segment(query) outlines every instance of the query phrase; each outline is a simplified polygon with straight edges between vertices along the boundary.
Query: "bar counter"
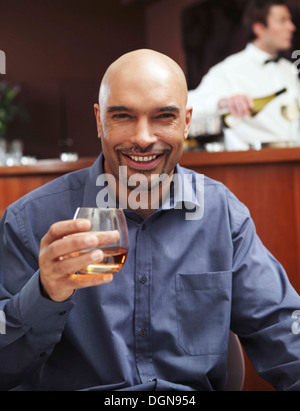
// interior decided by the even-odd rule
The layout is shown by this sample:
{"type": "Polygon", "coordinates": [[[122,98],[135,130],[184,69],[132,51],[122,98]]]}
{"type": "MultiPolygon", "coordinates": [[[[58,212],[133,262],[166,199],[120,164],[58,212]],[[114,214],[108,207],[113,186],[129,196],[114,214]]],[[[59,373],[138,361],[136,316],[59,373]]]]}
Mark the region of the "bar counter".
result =
{"type": "Polygon", "coordinates": [[[93,158],[83,158],[73,162],[64,162],[58,159],[38,160],[35,164],[25,165],[4,166],[0,166],[0,217],[2,216],[7,206],[32,190],[66,173],[70,172],[90,166],[95,159],[93,158]]]}

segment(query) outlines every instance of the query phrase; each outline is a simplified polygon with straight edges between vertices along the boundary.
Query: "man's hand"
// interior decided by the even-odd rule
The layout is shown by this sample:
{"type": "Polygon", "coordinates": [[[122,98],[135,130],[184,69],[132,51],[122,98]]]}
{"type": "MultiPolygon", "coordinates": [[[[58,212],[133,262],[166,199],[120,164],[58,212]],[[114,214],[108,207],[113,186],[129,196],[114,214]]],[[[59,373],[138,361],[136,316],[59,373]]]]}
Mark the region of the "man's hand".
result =
{"type": "Polygon", "coordinates": [[[228,98],[224,98],[219,101],[218,106],[219,109],[225,108],[229,110],[231,114],[235,117],[242,117],[249,116],[251,113],[252,108],[253,110],[253,100],[249,97],[246,95],[235,95],[228,98]]]}
{"type": "Polygon", "coordinates": [[[75,274],[80,269],[92,263],[103,261],[103,253],[100,249],[80,254],[80,251],[95,247],[99,247],[117,241],[119,237],[118,231],[101,232],[95,233],[91,232],[87,232],[90,228],[90,221],[83,219],[77,219],[58,222],[53,224],[41,242],[39,259],[40,275],[40,280],[45,294],[51,299],[55,301],[63,301],[70,297],[76,289],[107,283],[113,279],[112,274],[92,274],[94,275],[75,274]]]}

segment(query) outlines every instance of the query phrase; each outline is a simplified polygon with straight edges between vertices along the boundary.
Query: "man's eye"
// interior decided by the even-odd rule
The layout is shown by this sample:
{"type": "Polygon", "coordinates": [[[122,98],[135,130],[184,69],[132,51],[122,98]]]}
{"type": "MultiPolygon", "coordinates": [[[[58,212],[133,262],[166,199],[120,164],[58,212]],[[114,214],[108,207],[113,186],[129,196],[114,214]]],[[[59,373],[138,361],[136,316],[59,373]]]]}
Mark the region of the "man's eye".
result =
{"type": "Polygon", "coordinates": [[[167,119],[172,118],[170,119],[175,118],[175,115],[173,113],[164,113],[160,114],[157,118],[167,119]]]}
{"type": "Polygon", "coordinates": [[[130,118],[129,114],[125,113],[117,113],[119,114],[114,114],[112,117],[112,118],[117,119],[119,119],[130,118]]]}

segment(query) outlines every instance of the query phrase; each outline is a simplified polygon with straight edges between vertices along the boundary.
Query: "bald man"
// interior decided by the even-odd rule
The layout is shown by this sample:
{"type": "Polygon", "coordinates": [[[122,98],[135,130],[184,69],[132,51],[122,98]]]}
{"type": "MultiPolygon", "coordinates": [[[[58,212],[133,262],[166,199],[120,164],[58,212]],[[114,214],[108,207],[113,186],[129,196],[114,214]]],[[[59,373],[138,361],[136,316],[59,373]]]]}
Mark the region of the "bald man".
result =
{"type": "Polygon", "coordinates": [[[222,390],[226,389],[228,338],[230,329],[239,335],[255,367],[278,390],[300,390],[300,341],[299,336],[300,298],[290,284],[284,269],[264,247],[257,236],[248,210],[221,184],[178,165],[191,120],[192,110],[187,107],[187,87],[183,73],[176,63],[162,54],[149,50],[137,50],[121,57],[108,68],[100,86],[99,103],[94,106],[98,133],[102,146],[102,153],[90,168],[65,175],[32,192],[8,207],[0,223],[0,307],[5,323],[5,334],[0,335],[0,388],[26,390],[182,390],[187,391],[222,390]],[[118,274],[92,275],[76,274],[82,267],[103,260],[102,246],[117,241],[118,231],[91,233],[89,221],[72,219],[77,207],[102,207],[115,206],[124,209],[129,233],[129,253],[122,269],[118,274]],[[88,248],[93,251],[79,254],[88,248]]]}

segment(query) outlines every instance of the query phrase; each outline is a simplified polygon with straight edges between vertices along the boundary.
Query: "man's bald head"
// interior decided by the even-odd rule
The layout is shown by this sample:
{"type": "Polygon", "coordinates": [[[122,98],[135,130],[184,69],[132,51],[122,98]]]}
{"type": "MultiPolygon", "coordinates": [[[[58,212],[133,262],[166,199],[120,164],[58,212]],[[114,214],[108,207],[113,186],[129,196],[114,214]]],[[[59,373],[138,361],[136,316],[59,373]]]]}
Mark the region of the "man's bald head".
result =
{"type": "Polygon", "coordinates": [[[167,81],[172,81],[174,86],[184,97],[187,101],[188,90],[185,76],[179,65],[173,60],[167,56],[154,50],[146,49],[140,49],[124,54],[109,66],[103,77],[100,88],[99,95],[99,100],[100,108],[106,98],[109,91],[110,84],[118,77],[122,76],[124,80],[129,78],[133,81],[142,81],[151,78],[155,79],[156,76],[158,80],[164,79],[167,81]]]}

